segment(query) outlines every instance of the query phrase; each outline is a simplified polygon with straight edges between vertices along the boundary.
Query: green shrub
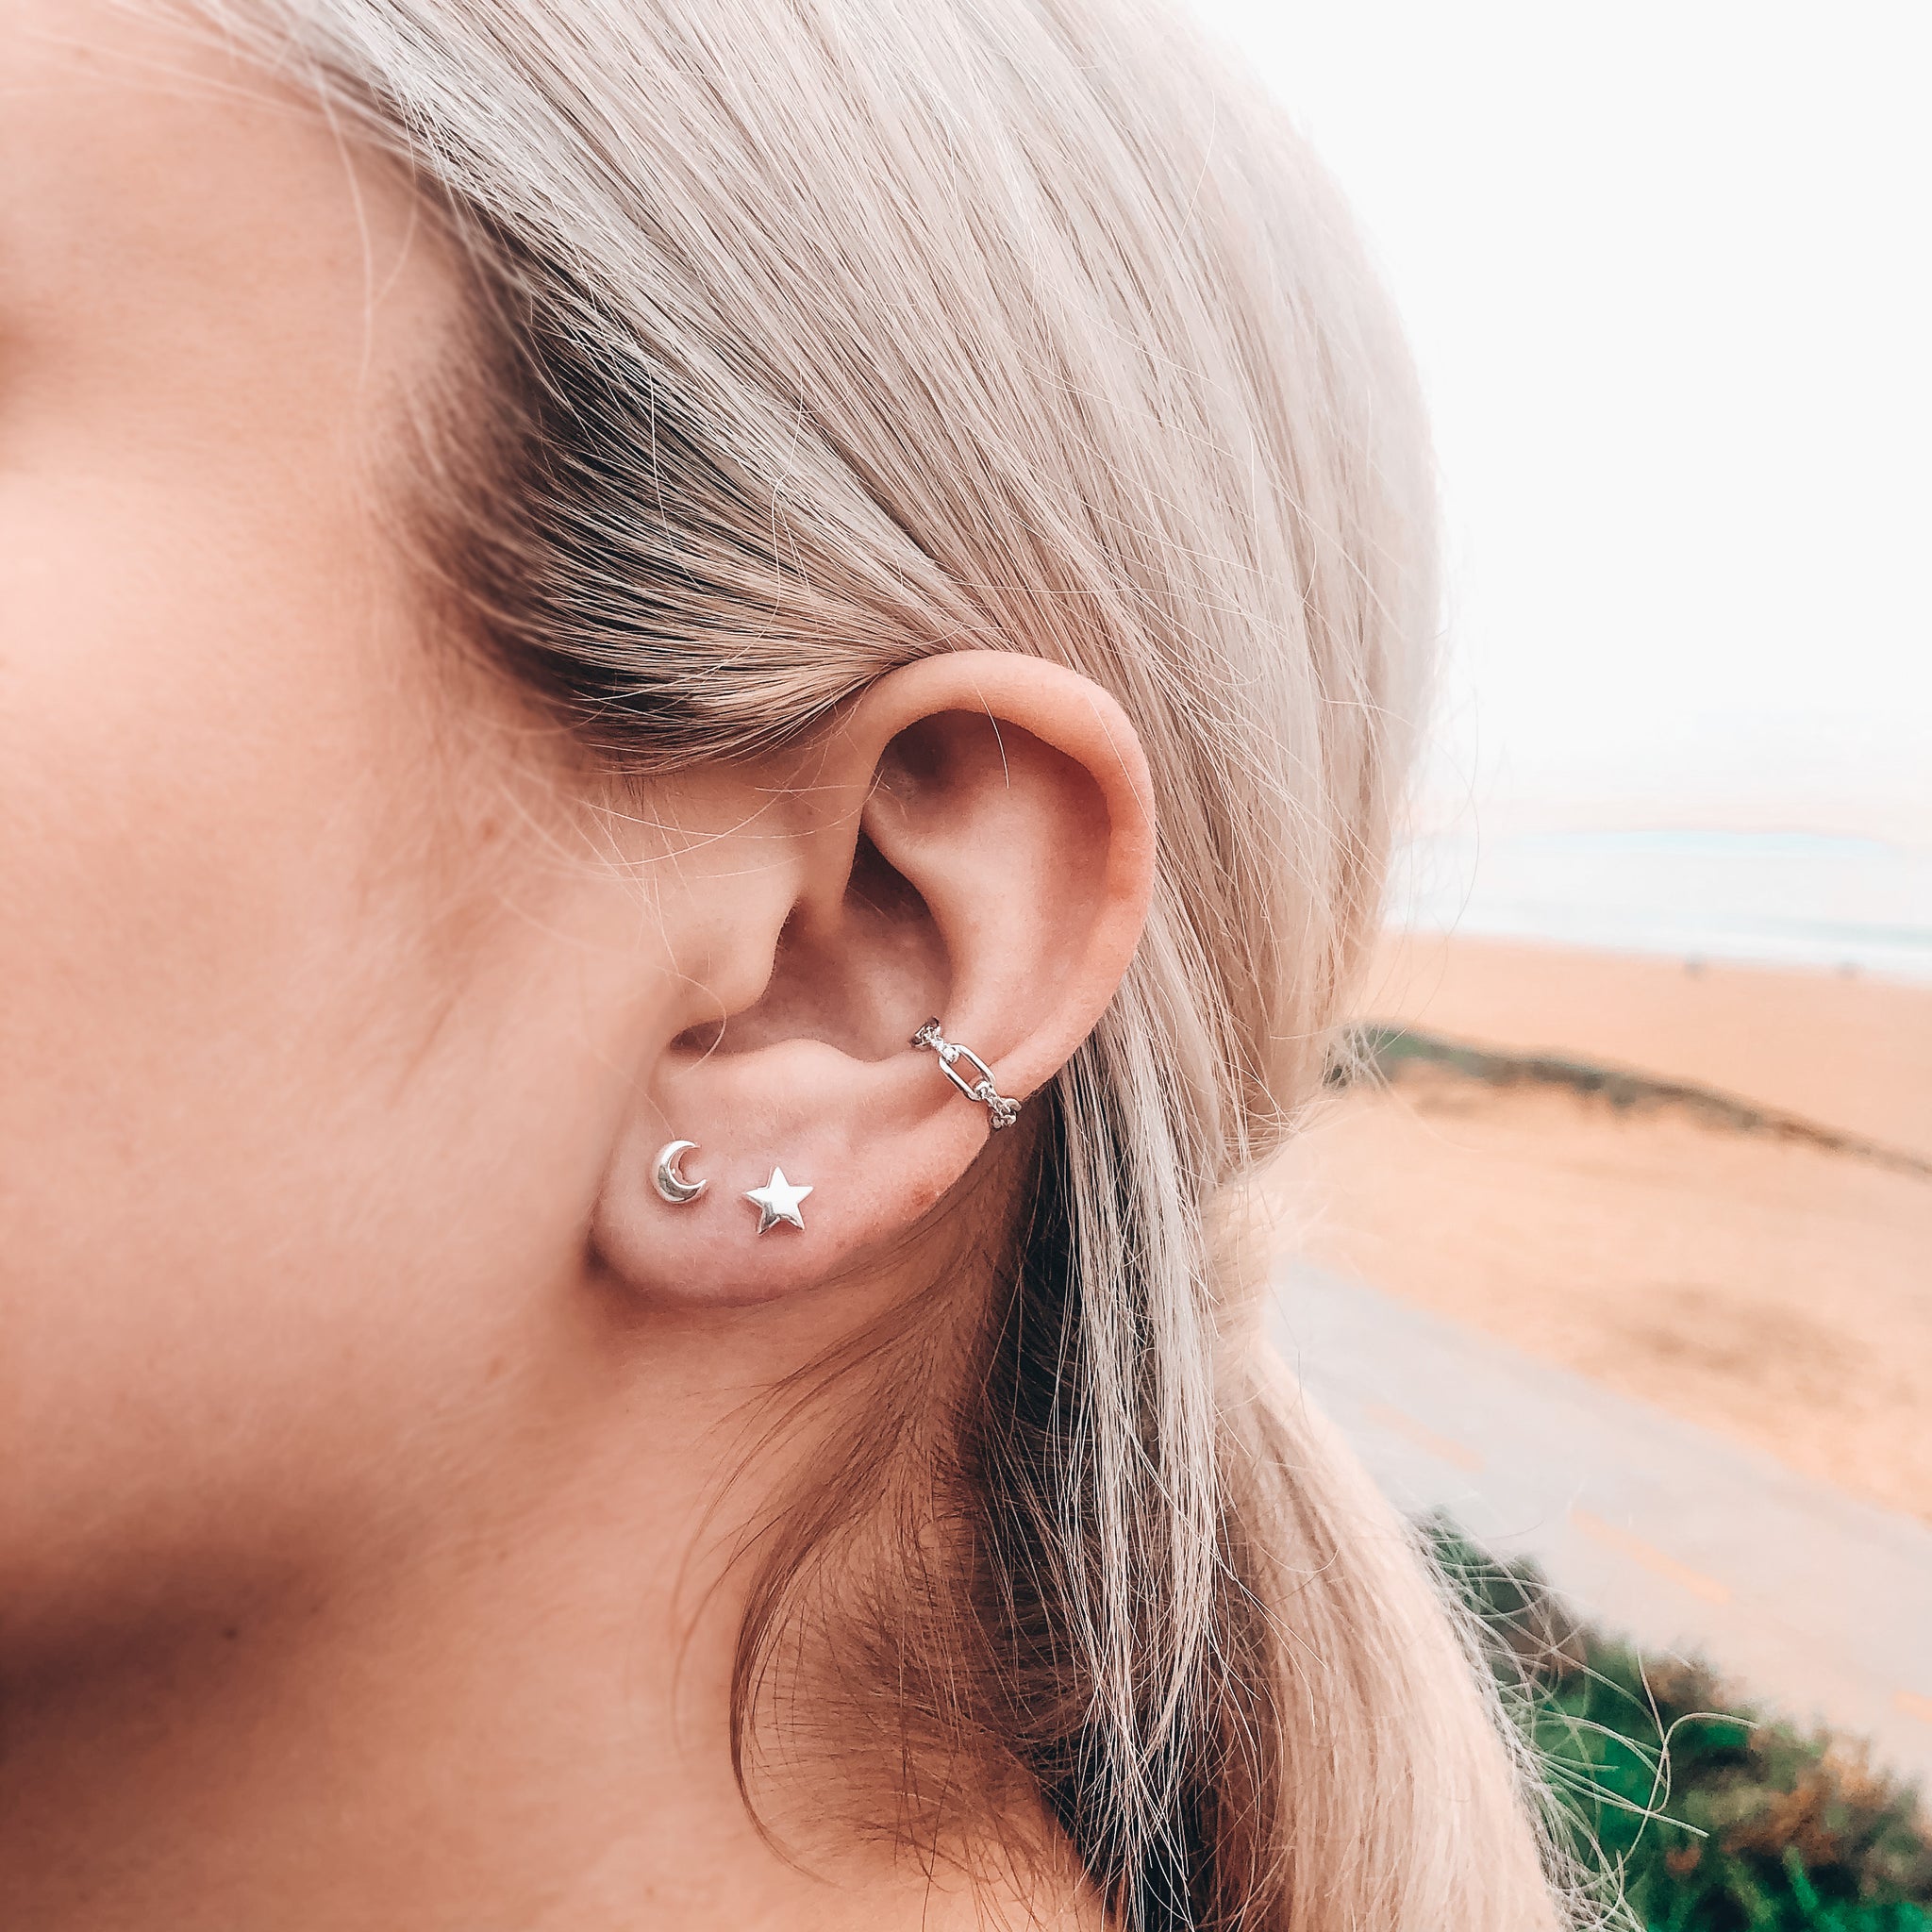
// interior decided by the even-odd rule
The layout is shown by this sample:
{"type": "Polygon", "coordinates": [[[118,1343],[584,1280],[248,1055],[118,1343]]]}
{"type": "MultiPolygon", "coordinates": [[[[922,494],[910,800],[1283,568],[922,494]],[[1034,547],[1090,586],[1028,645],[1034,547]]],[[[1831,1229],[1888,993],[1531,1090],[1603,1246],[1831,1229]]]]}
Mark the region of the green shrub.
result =
{"type": "Polygon", "coordinates": [[[1574,1619],[1531,1563],[1499,1561],[1468,1541],[1445,1518],[1424,1524],[1439,1563],[1482,1621],[1499,1680],[1545,1763],[1578,1856],[1590,1867],[1618,1874],[1633,1919],[1649,1932],[1932,1932],[1932,1840],[1911,1787],[1870,1766],[1862,1745],[1767,1719],[1727,1696],[1719,1678],[1706,1666],[1646,1657],[1574,1619]]]}

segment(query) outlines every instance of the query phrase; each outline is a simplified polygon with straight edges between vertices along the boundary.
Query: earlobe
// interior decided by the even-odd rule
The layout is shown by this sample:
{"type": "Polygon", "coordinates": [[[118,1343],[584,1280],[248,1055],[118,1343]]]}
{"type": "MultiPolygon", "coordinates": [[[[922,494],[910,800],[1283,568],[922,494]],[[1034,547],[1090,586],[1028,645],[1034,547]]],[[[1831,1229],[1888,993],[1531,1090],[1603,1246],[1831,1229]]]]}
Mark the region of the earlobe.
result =
{"type": "Polygon", "coordinates": [[[773,962],[757,995],[705,1025],[703,989],[643,1055],[632,1113],[613,1151],[594,1230],[603,1259],[636,1293],[728,1306],[788,1296],[841,1275],[913,1229],[1092,1029],[1128,967],[1152,892],[1153,828],[1144,762],[1126,717],[1104,691],[1061,667],[1011,653],[959,653],[922,661],[880,678],[832,729],[783,770],[746,774],[747,823],[755,801],[763,832],[740,870],[718,865],[714,896],[691,914],[715,946],[721,918],[746,955],[773,962]]]}

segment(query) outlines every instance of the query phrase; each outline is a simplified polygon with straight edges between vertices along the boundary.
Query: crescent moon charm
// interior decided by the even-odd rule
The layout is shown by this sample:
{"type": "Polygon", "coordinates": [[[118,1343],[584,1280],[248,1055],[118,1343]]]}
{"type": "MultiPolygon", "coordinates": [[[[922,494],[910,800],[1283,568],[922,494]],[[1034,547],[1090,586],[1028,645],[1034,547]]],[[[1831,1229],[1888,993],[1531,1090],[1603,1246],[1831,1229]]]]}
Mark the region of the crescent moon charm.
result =
{"type": "Polygon", "coordinates": [[[657,1191],[668,1204],[682,1205],[694,1201],[705,1192],[708,1183],[705,1179],[688,1180],[677,1170],[683,1154],[694,1150],[697,1143],[684,1140],[676,1140],[668,1143],[658,1151],[654,1163],[653,1181],[657,1191]]]}

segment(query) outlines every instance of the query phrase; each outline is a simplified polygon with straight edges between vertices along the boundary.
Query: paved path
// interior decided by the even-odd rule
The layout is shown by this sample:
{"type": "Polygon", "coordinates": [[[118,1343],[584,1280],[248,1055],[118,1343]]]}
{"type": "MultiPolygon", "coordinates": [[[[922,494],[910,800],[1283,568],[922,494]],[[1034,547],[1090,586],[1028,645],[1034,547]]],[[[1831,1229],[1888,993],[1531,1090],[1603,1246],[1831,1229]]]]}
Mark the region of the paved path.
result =
{"type": "Polygon", "coordinates": [[[1296,1265],[1284,1275],[1277,1333],[1287,1357],[1396,1501],[1410,1511],[1441,1505],[1497,1555],[1533,1555],[1573,1605],[1650,1649],[1705,1656],[1740,1687],[1801,1720],[1816,1718],[1873,1740],[1875,1759],[1932,1786],[1932,1528],[1858,1502],[1712,1433],[1354,1282],[1296,1265]]]}

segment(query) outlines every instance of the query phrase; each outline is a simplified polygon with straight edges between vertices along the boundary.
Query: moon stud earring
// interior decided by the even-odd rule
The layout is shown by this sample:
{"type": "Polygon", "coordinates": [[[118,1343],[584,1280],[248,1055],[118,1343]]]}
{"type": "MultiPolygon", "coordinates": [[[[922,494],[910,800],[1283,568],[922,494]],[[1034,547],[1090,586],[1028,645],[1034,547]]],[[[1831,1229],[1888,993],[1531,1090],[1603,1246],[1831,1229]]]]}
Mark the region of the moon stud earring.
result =
{"type": "Polygon", "coordinates": [[[774,1165],[770,1181],[764,1186],[748,1191],[743,1197],[758,1208],[759,1217],[756,1233],[762,1235],[782,1222],[801,1230],[805,1225],[799,1208],[804,1199],[813,1191],[811,1185],[796,1186],[788,1182],[781,1168],[774,1165]]]}
{"type": "Polygon", "coordinates": [[[698,1199],[707,1190],[708,1182],[704,1179],[687,1180],[679,1171],[682,1156],[695,1149],[697,1143],[685,1140],[675,1140],[658,1150],[653,1167],[653,1184],[659,1196],[671,1205],[687,1205],[698,1199]]]}

